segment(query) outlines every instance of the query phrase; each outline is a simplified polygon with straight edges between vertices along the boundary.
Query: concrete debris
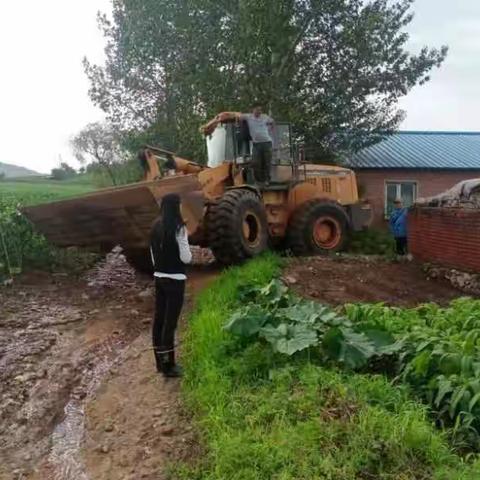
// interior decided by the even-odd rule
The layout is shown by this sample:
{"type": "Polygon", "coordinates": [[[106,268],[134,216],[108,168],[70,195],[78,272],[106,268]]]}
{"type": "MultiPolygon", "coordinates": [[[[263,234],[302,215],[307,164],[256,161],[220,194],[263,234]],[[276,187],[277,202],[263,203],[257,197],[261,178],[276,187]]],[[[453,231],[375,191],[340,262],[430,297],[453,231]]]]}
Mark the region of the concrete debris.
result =
{"type": "Polygon", "coordinates": [[[480,178],[461,181],[460,182],[447,191],[435,196],[425,198],[421,198],[416,201],[416,206],[437,207],[453,207],[471,209],[476,209],[480,208],[480,178]]]}
{"type": "Polygon", "coordinates": [[[104,259],[96,265],[86,274],[85,278],[89,287],[93,289],[100,289],[104,288],[113,289],[128,289],[134,287],[136,282],[135,271],[128,263],[125,257],[121,252],[121,247],[115,247],[104,259]]]}
{"type": "Polygon", "coordinates": [[[424,269],[430,279],[446,279],[456,288],[470,294],[480,295],[480,274],[471,273],[431,264],[425,264],[424,269]]]}
{"type": "Polygon", "coordinates": [[[210,249],[198,247],[199,246],[191,246],[192,258],[192,264],[197,265],[209,265],[214,263],[215,259],[210,249]]]}

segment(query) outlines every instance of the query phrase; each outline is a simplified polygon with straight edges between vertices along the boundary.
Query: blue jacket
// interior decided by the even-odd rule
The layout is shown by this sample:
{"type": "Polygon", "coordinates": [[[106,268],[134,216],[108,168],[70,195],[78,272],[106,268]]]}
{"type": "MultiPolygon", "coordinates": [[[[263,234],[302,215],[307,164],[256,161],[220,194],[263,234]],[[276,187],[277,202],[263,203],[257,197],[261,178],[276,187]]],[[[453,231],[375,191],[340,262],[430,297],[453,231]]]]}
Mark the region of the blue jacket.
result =
{"type": "Polygon", "coordinates": [[[392,233],[395,238],[407,237],[407,208],[402,208],[400,209],[395,209],[392,213],[389,220],[390,229],[392,233]]]}

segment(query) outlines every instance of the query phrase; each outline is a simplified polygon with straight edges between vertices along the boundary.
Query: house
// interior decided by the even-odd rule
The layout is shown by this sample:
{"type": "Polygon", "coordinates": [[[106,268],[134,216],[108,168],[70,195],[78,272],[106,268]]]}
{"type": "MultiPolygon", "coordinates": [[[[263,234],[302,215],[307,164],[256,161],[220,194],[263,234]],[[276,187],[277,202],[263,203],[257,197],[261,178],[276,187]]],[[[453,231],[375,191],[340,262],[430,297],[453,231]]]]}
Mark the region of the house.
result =
{"type": "Polygon", "coordinates": [[[346,161],[346,165],[356,172],[360,196],[369,201],[372,206],[374,215],[373,226],[382,226],[392,209],[395,198],[401,197],[406,207],[412,205],[417,198],[432,196],[441,193],[462,180],[480,177],[480,132],[437,132],[401,131],[386,137],[383,141],[359,151],[346,161]]]}

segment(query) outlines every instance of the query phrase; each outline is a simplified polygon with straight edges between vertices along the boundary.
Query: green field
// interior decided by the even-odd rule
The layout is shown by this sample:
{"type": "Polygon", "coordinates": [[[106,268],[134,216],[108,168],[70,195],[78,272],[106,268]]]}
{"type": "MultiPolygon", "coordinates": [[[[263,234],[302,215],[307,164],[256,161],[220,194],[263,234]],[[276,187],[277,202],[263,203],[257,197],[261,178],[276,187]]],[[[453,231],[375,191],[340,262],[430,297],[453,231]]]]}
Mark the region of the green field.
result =
{"type": "Polygon", "coordinates": [[[95,188],[89,177],[80,176],[71,181],[56,181],[40,178],[18,179],[0,182],[0,281],[19,273],[28,268],[35,268],[50,269],[65,268],[70,271],[76,271],[82,269],[90,261],[90,257],[73,252],[59,250],[48,244],[44,237],[36,233],[32,225],[20,212],[21,207],[39,204],[77,196],[94,190],[95,188]]]}
{"type": "Polygon", "coordinates": [[[19,202],[23,205],[31,205],[74,196],[89,192],[95,189],[88,177],[73,180],[75,181],[56,181],[44,179],[22,179],[0,182],[0,202],[15,200],[14,201],[19,202]]]}

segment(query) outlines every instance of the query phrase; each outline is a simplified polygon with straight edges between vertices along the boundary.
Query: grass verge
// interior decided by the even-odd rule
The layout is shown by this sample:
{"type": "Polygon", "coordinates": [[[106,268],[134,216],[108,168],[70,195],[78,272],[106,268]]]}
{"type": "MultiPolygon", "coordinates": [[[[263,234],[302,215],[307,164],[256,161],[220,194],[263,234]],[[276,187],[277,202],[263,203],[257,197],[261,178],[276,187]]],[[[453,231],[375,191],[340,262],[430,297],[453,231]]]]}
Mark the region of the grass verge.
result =
{"type": "Polygon", "coordinates": [[[408,480],[430,479],[443,480],[471,480],[479,478],[480,463],[466,463],[451,451],[444,435],[435,429],[428,418],[427,408],[411,400],[408,389],[391,386],[384,377],[348,373],[313,365],[305,354],[288,359],[273,354],[271,350],[258,343],[246,344],[226,333],[222,328],[227,318],[238,305],[237,294],[239,286],[247,284],[266,284],[281,268],[276,256],[267,256],[255,260],[242,267],[229,270],[199,298],[185,342],[185,365],[184,396],[201,433],[201,442],[205,447],[205,457],[196,467],[181,466],[175,469],[175,478],[244,480],[251,479],[279,480],[308,479],[355,480],[383,479],[408,480]]]}

